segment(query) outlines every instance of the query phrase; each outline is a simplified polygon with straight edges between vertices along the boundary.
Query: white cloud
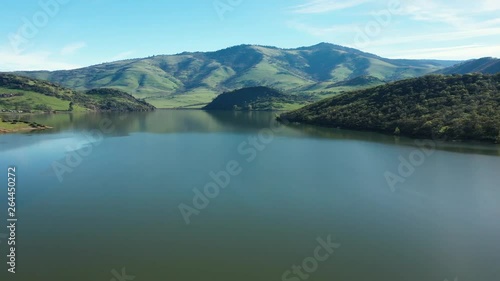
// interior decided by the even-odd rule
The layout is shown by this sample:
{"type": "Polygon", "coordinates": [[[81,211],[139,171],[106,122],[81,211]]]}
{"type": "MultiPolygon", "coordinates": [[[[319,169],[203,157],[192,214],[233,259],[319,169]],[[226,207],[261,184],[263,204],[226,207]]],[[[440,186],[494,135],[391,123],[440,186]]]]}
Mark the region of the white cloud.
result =
{"type": "MultiPolygon", "coordinates": [[[[297,19],[287,22],[288,27],[315,37],[322,41],[328,41],[384,56],[393,56],[398,53],[403,57],[437,58],[460,59],[489,56],[500,56],[500,51],[497,40],[500,36],[500,19],[497,14],[500,9],[500,0],[480,0],[472,1],[458,0],[454,3],[443,0],[400,0],[401,6],[401,13],[393,14],[388,23],[382,24],[380,17],[373,16],[388,11],[376,9],[370,12],[369,6],[356,9],[358,15],[366,15],[366,20],[354,22],[332,18],[331,24],[318,25],[307,22],[301,22],[297,19]],[[429,49],[429,46],[435,46],[443,49],[429,49]],[[408,52],[402,51],[409,48],[414,49],[408,52]]],[[[296,6],[304,9],[308,8],[311,13],[314,2],[317,6],[325,1],[311,1],[308,5],[296,6]]]]}
{"type": "Polygon", "coordinates": [[[470,59],[474,58],[489,57],[500,57],[500,45],[496,45],[488,46],[480,45],[474,44],[476,45],[469,45],[448,47],[436,48],[428,48],[416,49],[400,51],[394,51],[387,55],[390,58],[423,59],[434,59],[455,60],[459,60],[464,58],[468,58],[470,59]]]}
{"type": "Polygon", "coordinates": [[[487,11],[495,11],[500,10],[500,1],[496,0],[483,0],[481,1],[480,2],[480,6],[482,10],[487,11]]]}
{"type": "Polygon", "coordinates": [[[434,23],[443,23],[457,28],[468,29],[484,25],[482,24],[489,21],[491,24],[491,17],[497,18],[496,14],[490,15],[490,14],[500,10],[500,2],[497,0],[482,0],[468,1],[460,0],[453,2],[445,0],[413,0],[402,2],[402,14],[416,21],[422,21],[434,23]]]}
{"type": "Polygon", "coordinates": [[[386,36],[385,38],[377,39],[379,38],[374,38],[366,45],[371,46],[386,46],[409,43],[430,42],[449,42],[463,40],[467,39],[482,38],[496,36],[500,36],[500,27],[496,28],[487,28],[475,30],[454,31],[446,32],[423,34],[414,34],[410,36],[386,36]]]}
{"type": "Polygon", "coordinates": [[[65,46],[61,49],[60,54],[63,56],[72,55],[76,53],[79,50],[87,46],[88,45],[84,42],[74,42],[76,43],[72,43],[65,46]]]}
{"type": "Polygon", "coordinates": [[[0,71],[40,70],[51,70],[72,69],[79,68],[80,66],[60,61],[52,58],[52,53],[44,51],[40,51],[28,53],[18,53],[14,52],[11,48],[0,48],[0,71]]]}
{"type": "Polygon", "coordinates": [[[134,51],[127,51],[120,53],[110,58],[109,61],[114,62],[112,61],[117,61],[124,60],[130,58],[133,53],[134,55],[134,51]]]}
{"type": "Polygon", "coordinates": [[[291,22],[287,22],[287,25],[292,28],[297,30],[317,37],[321,37],[334,36],[335,34],[352,32],[356,31],[356,25],[353,24],[337,25],[326,27],[320,27],[294,21],[289,21],[291,22]]]}
{"type": "Polygon", "coordinates": [[[358,6],[365,3],[371,1],[369,0],[308,0],[307,3],[291,7],[289,9],[292,13],[303,14],[314,14],[325,13],[338,10],[341,10],[353,7],[358,6]]]}

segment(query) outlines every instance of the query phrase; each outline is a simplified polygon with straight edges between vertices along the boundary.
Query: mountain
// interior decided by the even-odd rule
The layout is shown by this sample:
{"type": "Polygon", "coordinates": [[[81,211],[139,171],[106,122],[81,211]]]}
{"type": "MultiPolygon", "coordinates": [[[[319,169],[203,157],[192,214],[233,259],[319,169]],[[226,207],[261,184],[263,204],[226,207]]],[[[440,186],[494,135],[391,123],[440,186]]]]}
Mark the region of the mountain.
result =
{"type": "Polygon", "coordinates": [[[132,96],[124,92],[114,89],[95,89],[84,92],[77,91],[59,86],[50,82],[8,74],[0,74],[0,111],[21,111],[26,112],[45,111],[148,111],[155,108],[144,101],[138,100],[132,96]]]}
{"type": "Polygon", "coordinates": [[[481,59],[470,60],[447,68],[437,71],[437,73],[446,74],[459,74],[476,73],[491,74],[495,74],[500,72],[500,59],[490,57],[480,58],[481,59]]]}
{"type": "Polygon", "coordinates": [[[163,55],[113,62],[72,70],[48,72],[49,71],[19,72],[15,74],[46,80],[79,90],[85,90],[104,87],[117,89],[128,92],[139,98],[144,99],[156,106],[164,108],[181,107],[201,108],[222,92],[248,87],[266,86],[285,91],[290,94],[299,93],[315,94],[321,92],[337,93],[347,89],[336,89],[335,83],[351,80],[360,76],[371,76],[384,81],[392,81],[419,76],[453,65],[457,61],[401,60],[391,60],[357,50],[327,43],[322,43],[314,46],[291,49],[282,49],[274,47],[251,45],[241,45],[214,52],[205,52],[183,53],[175,55],[163,55]]]}
{"type": "Polygon", "coordinates": [[[370,76],[360,76],[353,79],[345,81],[335,83],[333,86],[339,87],[340,86],[364,86],[368,87],[381,85],[386,83],[386,82],[376,77],[370,76]]]}
{"type": "Polygon", "coordinates": [[[262,86],[258,87],[250,87],[224,93],[220,95],[202,109],[209,110],[279,110],[290,109],[294,107],[297,108],[296,104],[304,104],[308,103],[307,96],[287,95],[277,90],[267,87],[262,86]]]}
{"type": "Polygon", "coordinates": [[[491,75],[477,74],[467,74],[465,75],[432,75],[390,83],[385,85],[340,95],[333,97],[291,112],[282,114],[280,118],[287,121],[359,130],[367,130],[416,137],[432,138],[436,137],[448,140],[475,140],[500,142],[500,74],[491,75]]]}

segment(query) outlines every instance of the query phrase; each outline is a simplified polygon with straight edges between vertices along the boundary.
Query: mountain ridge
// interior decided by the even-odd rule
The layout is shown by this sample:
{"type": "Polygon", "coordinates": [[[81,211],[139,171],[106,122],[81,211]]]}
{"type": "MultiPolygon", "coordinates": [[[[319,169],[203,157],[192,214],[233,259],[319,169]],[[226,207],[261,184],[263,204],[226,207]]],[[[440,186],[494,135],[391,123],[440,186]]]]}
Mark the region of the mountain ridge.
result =
{"type": "Polygon", "coordinates": [[[207,104],[220,93],[248,87],[263,86],[271,87],[292,94],[316,94],[324,91],[334,94],[347,89],[337,89],[333,84],[353,79],[360,76],[372,76],[384,81],[392,81],[424,75],[452,65],[455,61],[409,60],[392,60],[351,48],[327,43],[321,43],[314,46],[284,49],[270,46],[244,44],[210,52],[185,52],[174,55],[160,55],[105,63],[73,70],[15,72],[15,74],[46,80],[77,90],[87,90],[95,88],[114,88],[130,93],[137,98],[145,99],[157,107],[186,107],[207,104]]]}
{"type": "Polygon", "coordinates": [[[477,59],[469,60],[443,69],[435,72],[441,74],[462,74],[473,73],[494,74],[500,72],[500,59],[491,57],[485,57],[477,59]]]}

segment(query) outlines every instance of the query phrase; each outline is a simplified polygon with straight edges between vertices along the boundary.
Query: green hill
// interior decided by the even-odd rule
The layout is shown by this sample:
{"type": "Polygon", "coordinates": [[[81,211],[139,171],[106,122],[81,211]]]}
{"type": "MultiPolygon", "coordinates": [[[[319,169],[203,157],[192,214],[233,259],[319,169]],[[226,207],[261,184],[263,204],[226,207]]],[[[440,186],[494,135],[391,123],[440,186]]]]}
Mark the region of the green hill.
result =
{"type": "Polygon", "coordinates": [[[386,82],[376,77],[370,76],[360,76],[353,79],[345,81],[335,83],[332,87],[347,86],[355,87],[358,86],[364,86],[369,87],[381,85],[386,83],[386,82]]]}
{"type": "Polygon", "coordinates": [[[7,111],[21,111],[25,112],[48,111],[142,111],[154,110],[154,107],[147,103],[136,99],[131,95],[115,89],[96,89],[84,92],[77,91],[62,87],[46,81],[39,80],[8,74],[0,74],[0,110],[4,112],[7,111]]]}
{"type": "Polygon", "coordinates": [[[214,52],[183,53],[175,55],[164,55],[106,63],[74,70],[47,72],[49,71],[17,72],[16,74],[47,80],[74,89],[83,91],[95,88],[112,88],[128,92],[137,98],[144,99],[157,107],[166,108],[183,107],[200,108],[207,104],[220,93],[247,87],[264,86],[271,87],[292,94],[316,94],[325,92],[332,94],[347,90],[358,89],[359,85],[343,86],[334,86],[335,83],[351,80],[361,76],[370,76],[383,81],[392,81],[424,75],[457,63],[453,61],[394,60],[384,58],[357,50],[331,44],[322,43],[314,46],[291,49],[281,49],[274,47],[250,45],[241,45],[214,52]]]}
{"type": "Polygon", "coordinates": [[[359,130],[367,130],[416,137],[430,138],[435,137],[444,138],[448,140],[468,140],[493,141],[500,142],[500,75],[467,74],[446,76],[440,75],[433,75],[395,82],[369,89],[357,91],[333,97],[291,112],[283,114],[279,117],[292,122],[298,122],[325,126],[359,130]]]}
{"type": "Polygon", "coordinates": [[[210,103],[202,108],[206,110],[283,110],[292,108],[298,104],[304,104],[308,102],[307,96],[287,95],[277,90],[267,87],[260,86],[262,87],[253,87],[245,88],[221,94],[210,103]]]}
{"type": "Polygon", "coordinates": [[[472,60],[471,60],[440,70],[436,73],[445,74],[461,74],[476,73],[491,74],[495,74],[500,72],[500,59],[488,57],[472,60]]]}

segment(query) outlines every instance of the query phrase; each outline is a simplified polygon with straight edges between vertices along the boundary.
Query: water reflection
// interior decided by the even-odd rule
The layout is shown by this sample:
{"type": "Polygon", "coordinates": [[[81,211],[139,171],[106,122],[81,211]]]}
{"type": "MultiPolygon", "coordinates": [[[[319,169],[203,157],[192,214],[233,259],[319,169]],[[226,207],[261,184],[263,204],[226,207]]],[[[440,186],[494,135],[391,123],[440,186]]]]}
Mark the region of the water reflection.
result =
{"type": "MultiPolygon", "coordinates": [[[[113,113],[82,113],[60,114],[20,115],[9,115],[7,118],[33,121],[53,127],[52,130],[31,132],[30,135],[51,135],[64,132],[71,133],[83,133],[96,130],[107,137],[127,136],[134,133],[150,133],[157,134],[180,133],[215,133],[222,132],[235,134],[244,133],[252,133],[275,124],[276,113],[270,112],[215,111],[187,110],[158,110],[153,112],[113,113]]],[[[333,140],[350,140],[372,142],[389,145],[416,146],[415,140],[409,138],[386,135],[378,133],[364,132],[297,124],[289,124],[277,133],[277,136],[298,138],[303,137],[333,140]]],[[[437,142],[437,149],[453,152],[464,153],[471,153],[500,156],[500,145],[496,145],[483,143],[437,142]]]]}

